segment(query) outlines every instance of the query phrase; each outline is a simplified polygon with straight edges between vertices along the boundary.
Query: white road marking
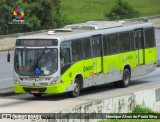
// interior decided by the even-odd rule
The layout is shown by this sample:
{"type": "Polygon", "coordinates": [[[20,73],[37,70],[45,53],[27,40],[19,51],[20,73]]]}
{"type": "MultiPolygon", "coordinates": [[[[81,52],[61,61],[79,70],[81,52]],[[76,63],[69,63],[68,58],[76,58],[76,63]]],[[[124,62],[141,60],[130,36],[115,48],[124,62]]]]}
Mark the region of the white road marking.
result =
{"type": "Polygon", "coordinates": [[[9,80],[13,80],[13,78],[8,78],[6,79],[1,79],[0,82],[6,81],[9,80]]]}

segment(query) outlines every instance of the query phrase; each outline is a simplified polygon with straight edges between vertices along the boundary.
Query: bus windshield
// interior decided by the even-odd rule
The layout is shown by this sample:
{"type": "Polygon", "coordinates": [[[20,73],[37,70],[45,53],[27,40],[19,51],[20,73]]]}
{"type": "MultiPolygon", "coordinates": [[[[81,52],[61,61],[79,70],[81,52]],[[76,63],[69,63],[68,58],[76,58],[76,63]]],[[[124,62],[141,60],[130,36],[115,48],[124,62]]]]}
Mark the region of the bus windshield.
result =
{"type": "Polygon", "coordinates": [[[56,72],[58,68],[58,50],[55,48],[49,48],[37,49],[33,49],[17,48],[15,51],[15,55],[14,64],[15,72],[19,74],[19,75],[26,76],[45,76],[50,75],[56,72]]]}

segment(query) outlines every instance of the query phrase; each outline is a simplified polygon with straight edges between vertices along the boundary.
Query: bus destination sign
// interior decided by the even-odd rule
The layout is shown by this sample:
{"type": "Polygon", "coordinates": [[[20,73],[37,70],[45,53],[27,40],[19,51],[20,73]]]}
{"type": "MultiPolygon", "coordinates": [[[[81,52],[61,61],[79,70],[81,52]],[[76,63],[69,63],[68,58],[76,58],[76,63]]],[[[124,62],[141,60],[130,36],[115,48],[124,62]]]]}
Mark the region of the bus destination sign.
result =
{"type": "Polygon", "coordinates": [[[20,40],[16,40],[16,46],[21,46],[36,47],[51,46],[57,46],[58,44],[58,40],[44,39],[39,39],[41,40],[37,39],[23,39],[25,40],[18,39],[20,40]]]}

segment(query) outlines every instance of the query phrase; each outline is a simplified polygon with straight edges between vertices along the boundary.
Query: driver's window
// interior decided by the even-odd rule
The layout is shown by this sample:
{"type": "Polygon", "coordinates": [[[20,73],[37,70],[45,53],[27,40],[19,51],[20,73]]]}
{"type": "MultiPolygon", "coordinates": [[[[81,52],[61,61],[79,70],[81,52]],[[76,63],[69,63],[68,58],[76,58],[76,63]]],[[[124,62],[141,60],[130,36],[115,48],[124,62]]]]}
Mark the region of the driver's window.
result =
{"type": "Polygon", "coordinates": [[[71,64],[70,60],[71,62],[70,57],[70,49],[68,48],[63,48],[65,49],[61,49],[61,74],[62,74],[66,71],[67,71],[70,66],[71,66],[71,64]]]}

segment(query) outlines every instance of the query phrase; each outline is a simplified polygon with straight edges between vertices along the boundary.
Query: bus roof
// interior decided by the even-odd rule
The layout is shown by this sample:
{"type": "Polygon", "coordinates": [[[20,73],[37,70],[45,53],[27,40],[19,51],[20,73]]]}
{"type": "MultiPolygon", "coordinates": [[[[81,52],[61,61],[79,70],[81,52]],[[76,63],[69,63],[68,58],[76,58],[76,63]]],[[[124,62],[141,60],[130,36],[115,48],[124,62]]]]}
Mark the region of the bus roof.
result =
{"type": "Polygon", "coordinates": [[[147,22],[135,22],[115,21],[88,21],[90,22],[82,23],[78,24],[68,25],[63,28],[51,30],[50,31],[46,31],[39,33],[34,34],[20,37],[17,38],[20,39],[57,39],[61,41],[67,40],[71,40],[81,38],[83,38],[96,35],[101,35],[113,33],[128,31],[140,28],[144,28],[153,27],[155,26],[151,23],[147,22]]]}

